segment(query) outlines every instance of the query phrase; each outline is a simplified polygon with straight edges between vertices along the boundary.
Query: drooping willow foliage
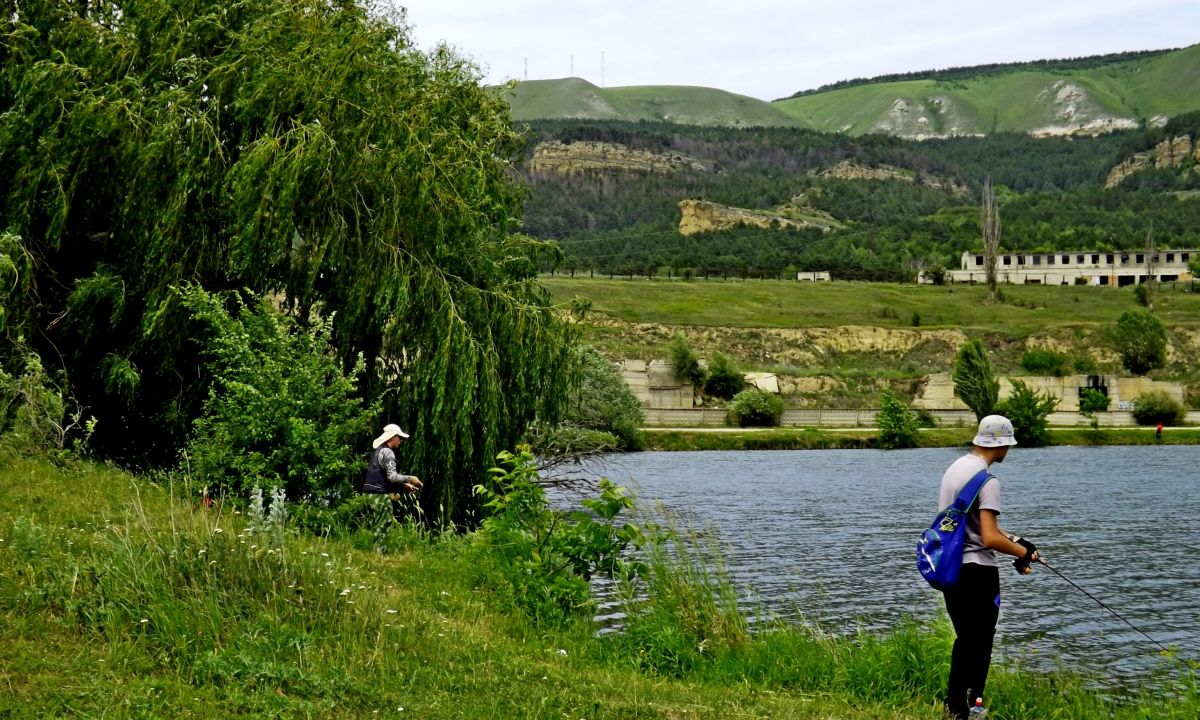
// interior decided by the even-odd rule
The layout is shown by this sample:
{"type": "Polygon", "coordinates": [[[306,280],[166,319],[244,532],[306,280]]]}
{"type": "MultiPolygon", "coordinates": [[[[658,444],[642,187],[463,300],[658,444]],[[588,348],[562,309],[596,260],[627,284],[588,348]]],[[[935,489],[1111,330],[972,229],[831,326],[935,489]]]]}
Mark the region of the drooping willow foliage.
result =
{"type": "Polygon", "coordinates": [[[560,412],[567,333],[534,276],[538,244],[513,232],[522,201],[510,164],[521,148],[503,102],[480,85],[477,69],[444,47],[426,54],[412,49],[404,19],[346,0],[56,0],[1,2],[0,86],[0,232],[6,232],[5,268],[30,266],[33,277],[5,278],[5,337],[25,337],[41,355],[61,360],[80,399],[99,420],[94,442],[111,455],[136,460],[172,458],[207,391],[195,324],[170,288],[192,282],[213,291],[244,288],[273,297],[300,319],[333,315],[335,339],[348,369],[360,351],[369,360],[365,388],[384,399],[385,421],[401,423],[414,437],[404,449],[406,468],[426,479],[426,512],[459,521],[472,509],[469,491],[500,450],[513,446],[534,415],[552,419],[560,412]]]}

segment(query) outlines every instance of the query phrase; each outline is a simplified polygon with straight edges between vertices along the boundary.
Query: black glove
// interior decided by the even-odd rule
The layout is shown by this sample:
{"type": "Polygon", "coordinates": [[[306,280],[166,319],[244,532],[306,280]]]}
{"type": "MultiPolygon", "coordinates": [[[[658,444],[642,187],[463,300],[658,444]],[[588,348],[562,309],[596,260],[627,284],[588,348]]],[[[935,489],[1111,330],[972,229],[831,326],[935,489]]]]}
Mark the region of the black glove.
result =
{"type": "Polygon", "coordinates": [[[1033,556],[1037,549],[1033,543],[1023,538],[1018,537],[1013,540],[1027,550],[1023,557],[1015,559],[1013,562],[1014,569],[1020,574],[1029,574],[1033,556]]]}

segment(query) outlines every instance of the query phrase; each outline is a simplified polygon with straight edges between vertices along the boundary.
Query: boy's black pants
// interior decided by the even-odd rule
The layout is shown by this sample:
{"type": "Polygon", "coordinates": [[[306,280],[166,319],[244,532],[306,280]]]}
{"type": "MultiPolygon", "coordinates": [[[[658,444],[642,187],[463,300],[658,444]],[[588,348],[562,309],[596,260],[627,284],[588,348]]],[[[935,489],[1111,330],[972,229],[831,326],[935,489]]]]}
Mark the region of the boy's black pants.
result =
{"type": "Polygon", "coordinates": [[[946,700],[946,709],[957,717],[966,719],[976,697],[983,697],[990,661],[1000,604],[999,572],[997,567],[968,563],[963,563],[957,585],[943,592],[946,606],[956,634],[953,648],[946,700]]]}

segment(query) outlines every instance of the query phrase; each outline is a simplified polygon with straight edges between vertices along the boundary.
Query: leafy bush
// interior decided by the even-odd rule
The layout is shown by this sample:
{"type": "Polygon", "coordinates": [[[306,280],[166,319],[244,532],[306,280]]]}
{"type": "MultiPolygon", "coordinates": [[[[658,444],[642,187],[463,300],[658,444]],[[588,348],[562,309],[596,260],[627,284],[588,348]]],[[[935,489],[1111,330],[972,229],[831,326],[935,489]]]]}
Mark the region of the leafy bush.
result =
{"type": "Polygon", "coordinates": [[[993,370],[985,348],[981,340],[977,338],[966,342],[958,352],[953,372],[954,392],[975,414],[977,421],[992,413],[998,401],[999,389],[999,382],[993,370]]]}
{"type": "Polygon", "coordinates": [[[1166,355],[1167,335],[1164,325],[1156,316],[1145,310],[1132,310],[1122,314],[1112,332],[1112,338],[1115,349],[1120,354],[1123,366],[1131,372],[1141,375],[1164,364],[1166,355]]]}
{"type": "Polygon", "coordinates": [[[778,426],[784,407],[784,403],[782,399],[770,392],[755,388],[742,391],[733,398],[728,411],[728,421],[732,424],[741,427],[764,426],[778,426]]]}
{"type": "Polygon", "coordinates": [[[676,378],[682,381],[689,382],[696,387],[702,387],[706,376],[704,368],[700,365],[699,358],[682,333],[676,333],[672,338],[668,346],[668,353],[676,378]]]}
{"type": "Polygon", "coordinates": [[[883,391],[881,398],[881,408],[875,417],[875,424],[879,431],[879,446],[886,449],[907,448],[916,447],[918,431],[920,424],[916,414],[888,388],[883,391]]]}
{"type": "Polygon", "coordinates": [[[1110,405],[1111,399],[1108,395],[1094,388],[1083,388],[1080,394],[1079,405],[1079,412],[1089,418],[1093,429],[1098,429],[1099,425],[1099,419],[1096,413],[1107,411],[1110,405]]]}
{"type": "Polygon", "coordinates": [[[634,506],[631,498],[607,479],[600,480],[599,496],[581,501],[586,511],[565,512],[549,509],[543,488],[537,484],[539,470],[527,447],[516,454],[504,452],[499,455],[500,467],[492,469],[490,484],[475,486],[488,515],[475,537],[491,568],[491,581],[518,608],[539,624],[555,624],[591,612],[594,606],[588,579],[598,574],[628,582],[642,570],[642,564],[625,556],[625,549],[642,545],[646,537],[636,525],[617,522],[618,515],[634,506]]]}
{"type": "Polygon", "coordinates": [[[704,385],[704,394],[727,400],[731,399],[745,388],[745,380],[742,374],[723,353],[717,352],[710,363],[708,377],[704,385]]]}
{"type": "Polygon", "coordinates": [[[613,363],[592,346],[584,345],[573,349],[573,363],[576,371],[562,425],[566,428],[604,432],[616,437],[619,450],[636,450],[644,446],[641,430],[645,417],[643,406],[623,380],[613,363]]]}
{"type": "Polygon", "coordinates": [[[1019,444],[1027,446],[1042,446],[1049,442],[1048,415],[1056,410],[1058,403],[1057,398],[1047,392],[1035,391],[1020,380],[1012,380],[1012,394],[996,408],[996,412],[1005,416],[1013,423],[1014,433],[1019,444]]]}
{"type": "Polygon", "coordinates": [[[1023,352],[1020,362],[1021,367],[1031,373],[1061,377],[1067,374],[1068,358],[1062,354],[1053,350],[1038,348],[1030,348],[1023,352]]]}
{"type": "Polygon", "coordinates": [[[1136,302],[1143,307],[1148,307],[1150,303],[1149,299],[1150,293],[1149,288],[1147,284],[1137,284],[1133,290],[1136,302]]]}
{"type": "Polygon", "coordinates": [[[38,354],[28,349],[23,342],[18,341],[14,350],[14,359],[18,368],[13,375],[0,366],[0,433],[15,451],[28,454],[43,454],[55,461],[65,461],[71,456],[67,449],[78,452],[85,446],[96,424],[93,417],[84,418],[85,412],[65,390],[67,383],[61,373],[54,374],[46,370],[38,354]]]}
{"type": "Polygon", "coordinates": [[[361,356],[349,376],[343,372],[330,340],[331,321],[325,320],[304,331],[265,301],[257,300],[251,309],[237,295],[214,295],[194,286],[182,291],[183,304],[214,331],[208,346],[214,383],[187,449],[192,471],[215,492],[246,498],[254,485],[268,490],[283,487],[289,500],[335,504],[353,495],[364,465],[355,449],[370,432],[374,409],[365,408],[356,394],[355,375],[364,369],[361,356]],[[226,301],[237,309],[232,315],[225,307],[226,301]]]}
{"type": "Polygon", "coordinates": [[[1136,398],[1132,413],[1135,420],[1140,425],[1155,425],[1160,422],[1166,425],[1179,425],[1183,420],[1186,411],[1181,404],[1162,391],[1149,391],[1141,394],[1136,398]]]}

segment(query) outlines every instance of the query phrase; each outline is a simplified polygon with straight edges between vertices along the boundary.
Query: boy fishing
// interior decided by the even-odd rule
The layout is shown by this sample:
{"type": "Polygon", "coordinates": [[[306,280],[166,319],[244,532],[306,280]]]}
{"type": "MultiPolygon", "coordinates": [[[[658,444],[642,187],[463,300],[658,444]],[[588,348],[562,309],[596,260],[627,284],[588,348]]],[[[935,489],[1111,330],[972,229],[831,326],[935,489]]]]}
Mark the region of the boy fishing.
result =
{"type": "MultiPolygon", "coordinates": [[[[976,699],[983,697],[1001,602],[996,551],[1015,556],[1014,566],[1020,574],[1029,574],[1031,564],[1040,558],[1033,543],[1005,532],[998,525],[997,518],[1001,511],[1000,481],[992,475],[984,484],[968,513],[962,564],[957,583],[943,591],[946,607],[956,633],[945,701],[946,717],[967,720],[970,707],[976,699]]],[[[981,419],[971,452],[952,463],[942,477],[939,496],[939,508],[947,507],[974,476],[996,463],[1003,462],[1010,447],[1016,445],[1012,423],[1004,416],[990,415],[981,419]]]]}

